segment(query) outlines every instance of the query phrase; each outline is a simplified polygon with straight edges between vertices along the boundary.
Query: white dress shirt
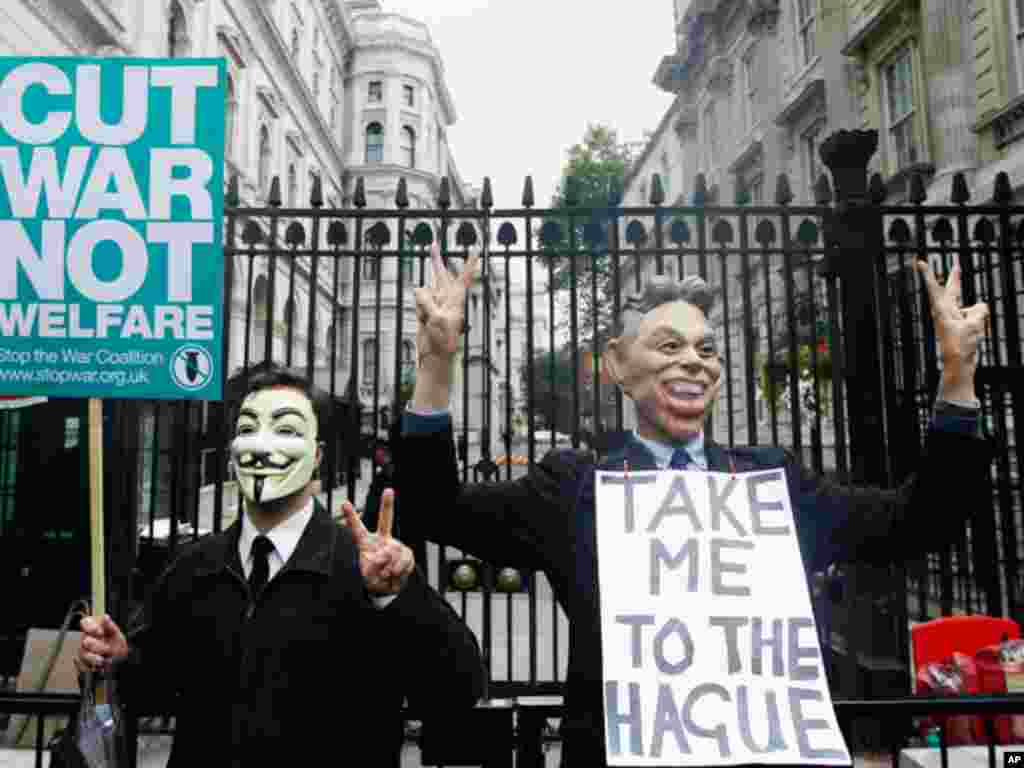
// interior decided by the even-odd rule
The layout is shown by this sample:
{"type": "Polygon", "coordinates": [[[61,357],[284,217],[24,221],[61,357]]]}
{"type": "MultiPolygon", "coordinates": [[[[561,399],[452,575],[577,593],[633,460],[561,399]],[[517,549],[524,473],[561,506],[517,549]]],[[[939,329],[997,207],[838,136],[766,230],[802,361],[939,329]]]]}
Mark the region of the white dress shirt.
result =
{"type": "MultiPolygon", "coordinates": [[[[268,584],[275,577],[294,552],[305,529],[312,517],[314,509],[314,501],[311,497],[306,506],[298,512],[265,533],[273,545],[273,549],[268,556],[269,570],[268,584]]],[[[246,512],[243,516],[241,534],[239,540],[239,555],[244,571],[245,579],[249,579],[254,564],[251,551],[253,542],[261,534],[246,512]]]]}

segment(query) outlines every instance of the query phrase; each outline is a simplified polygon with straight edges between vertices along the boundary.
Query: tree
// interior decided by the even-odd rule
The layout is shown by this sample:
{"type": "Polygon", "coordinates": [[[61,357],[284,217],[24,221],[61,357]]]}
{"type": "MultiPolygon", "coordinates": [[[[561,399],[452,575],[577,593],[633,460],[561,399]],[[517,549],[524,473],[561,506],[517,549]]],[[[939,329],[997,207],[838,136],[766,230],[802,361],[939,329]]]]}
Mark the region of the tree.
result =
{"type": "MultiPolygon", "coordinates": [[[[607,126],[590,124],[587,128],[582,141],[569,149],[558,187],[549,207],[559,212],[546,220],[540,234],[541,262],[550,269],[552,290],[559,292],[559,304],[565,311],[571,307],[568,291],[575,289],[578,303],[578,331],[581,342],[594,339],[594,325],[596,320],[598,342],[601,347],[610,334],[614,293],[612,260],[608,252],[608,240],[613,209],[609,206],[610,192],[620,190],[633,159],[631,148],[619,142],[616,132],[607,126]],[[580,209],[577,215],[569,215],[575,209],[580,209]],[[596,304],[593,290],[596,281],[596,304]]],[[[562,326],[567,327],[569,321],[563,321],[562,326]]]]}

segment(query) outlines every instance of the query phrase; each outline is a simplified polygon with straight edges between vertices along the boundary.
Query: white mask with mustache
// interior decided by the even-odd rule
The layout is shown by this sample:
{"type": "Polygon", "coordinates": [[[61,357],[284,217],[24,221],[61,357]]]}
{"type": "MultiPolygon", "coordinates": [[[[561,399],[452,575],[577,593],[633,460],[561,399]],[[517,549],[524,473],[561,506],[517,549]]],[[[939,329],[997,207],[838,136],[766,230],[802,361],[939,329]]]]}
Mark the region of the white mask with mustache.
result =
{"type": "Polygon", "coordinates": [[[318,426],[311,402],[302,391],[287,386],[256,391],[247,397],[240,408],[235,437],[231,445],[231,457],[236,476],[243,494],[248,501],[258,504],[285,498],[301,491],[309,484],[318,462],[317,440],[318,426]]]}

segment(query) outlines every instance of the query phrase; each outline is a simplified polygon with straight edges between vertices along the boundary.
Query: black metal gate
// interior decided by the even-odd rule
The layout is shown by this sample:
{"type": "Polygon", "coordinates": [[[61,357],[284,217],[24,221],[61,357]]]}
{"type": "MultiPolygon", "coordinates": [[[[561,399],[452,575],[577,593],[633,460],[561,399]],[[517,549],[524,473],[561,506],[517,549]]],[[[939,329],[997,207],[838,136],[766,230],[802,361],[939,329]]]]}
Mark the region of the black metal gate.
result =
{"type": "MultiPolygon", "coordinates": [[[[482,276],[467,301],[468,325],[452,407],[463,477],[468,481],[518,477],[550,448],[567,445],[601,451],[608,431],[631,427],[629,410],[599,371],[609,320],[650,274],[700,274],[721,292],[714,322],[728,378],[709,429],[719,442],[790,446],[815,471],[891,487],[914,469],[939,375],[927,305],[909,261],[927,256],[947,271],[956,259],[963,269],[965,301],[986,300],[994,313],[978,379],[986,422],[1001,447],[993,471],[993,492],[961,540],[941,555],[884,572],[843,569],[815,580],[815,601],[826,647],[834,650],[832,686],[845,697],[870,694],[858,654],[891,660],[886,672],[906,691],[907,621],[963,610],[1024,618],[1018,562],[1023,555],[1018,457],[1014,426],[1022,392],[1019,292],[1023,210],[1002,176],[991,204],[971,205],[961,177],[951,206],[924,206],[923,184],[916,178],[906,205],[883,205],[885,185],[865,172],[878,138],[871,133],[840,132],[822,150],[836,187],[821,177],[814,206],[793,206],[787,177],[779,177],[773,205],[711,206],[702,176],[687,207],[666,207],[659,177],[653,177],[648,206],[622,207],[621,190],[611,189],[606,209],[536,209],[528,178],[518,208],[496,208],[488,180],[474,208],[453,209],[447,178],[442,181],[434,209],[412,209],[401,181],[393,209],[368,209],[361,178],[348,207],[327,209],[317,182],[307,208],[283,209],[276,178],[265,208],[240,208],[236,182],[228,192],[225,229],[226,299],[225,355],[229,397],[236,395],[240,375],[268,360],[299,367],[332,397],[333,406],[321,482],[325,504],[336,513],[344,497],[363,504],[388,429],[411,392],[416,340],[412,290],[428,278],[429,246],[437,238],[445,258],[459,264],[475,247],[483,250],[482,276]]],[[[156,403],[108,404],[123,432],[135,431],[130,454],[110,457],[114,509],[130,510],[139,535],[116,549],[115,573],[133,573],[140,588],[184,538],[223,528],[238,514],[239,497],[228,477],[226,404],[156,403]]],[[[430,581],[449,594],[480,638],[491,672],[491,696],[558,693],[566,670],[567,626],[543,575],[494,570],[454,550],[428,546],[425,550],[430,581]]]]}

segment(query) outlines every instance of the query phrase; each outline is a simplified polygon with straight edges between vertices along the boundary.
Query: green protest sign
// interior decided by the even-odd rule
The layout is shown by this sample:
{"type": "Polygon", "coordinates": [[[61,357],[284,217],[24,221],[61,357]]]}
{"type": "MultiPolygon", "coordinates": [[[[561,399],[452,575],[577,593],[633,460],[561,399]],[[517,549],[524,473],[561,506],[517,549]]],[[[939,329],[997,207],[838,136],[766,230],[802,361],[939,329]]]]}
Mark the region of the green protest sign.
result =
{"type": "Polygon", "coordinates": [[[222,398],[223,266],[222,239],[225,69],[223,59],[0,58],[0,241],[5,252],[0,261],[0,393],[91,398],[218,399],[222,398]]]}

